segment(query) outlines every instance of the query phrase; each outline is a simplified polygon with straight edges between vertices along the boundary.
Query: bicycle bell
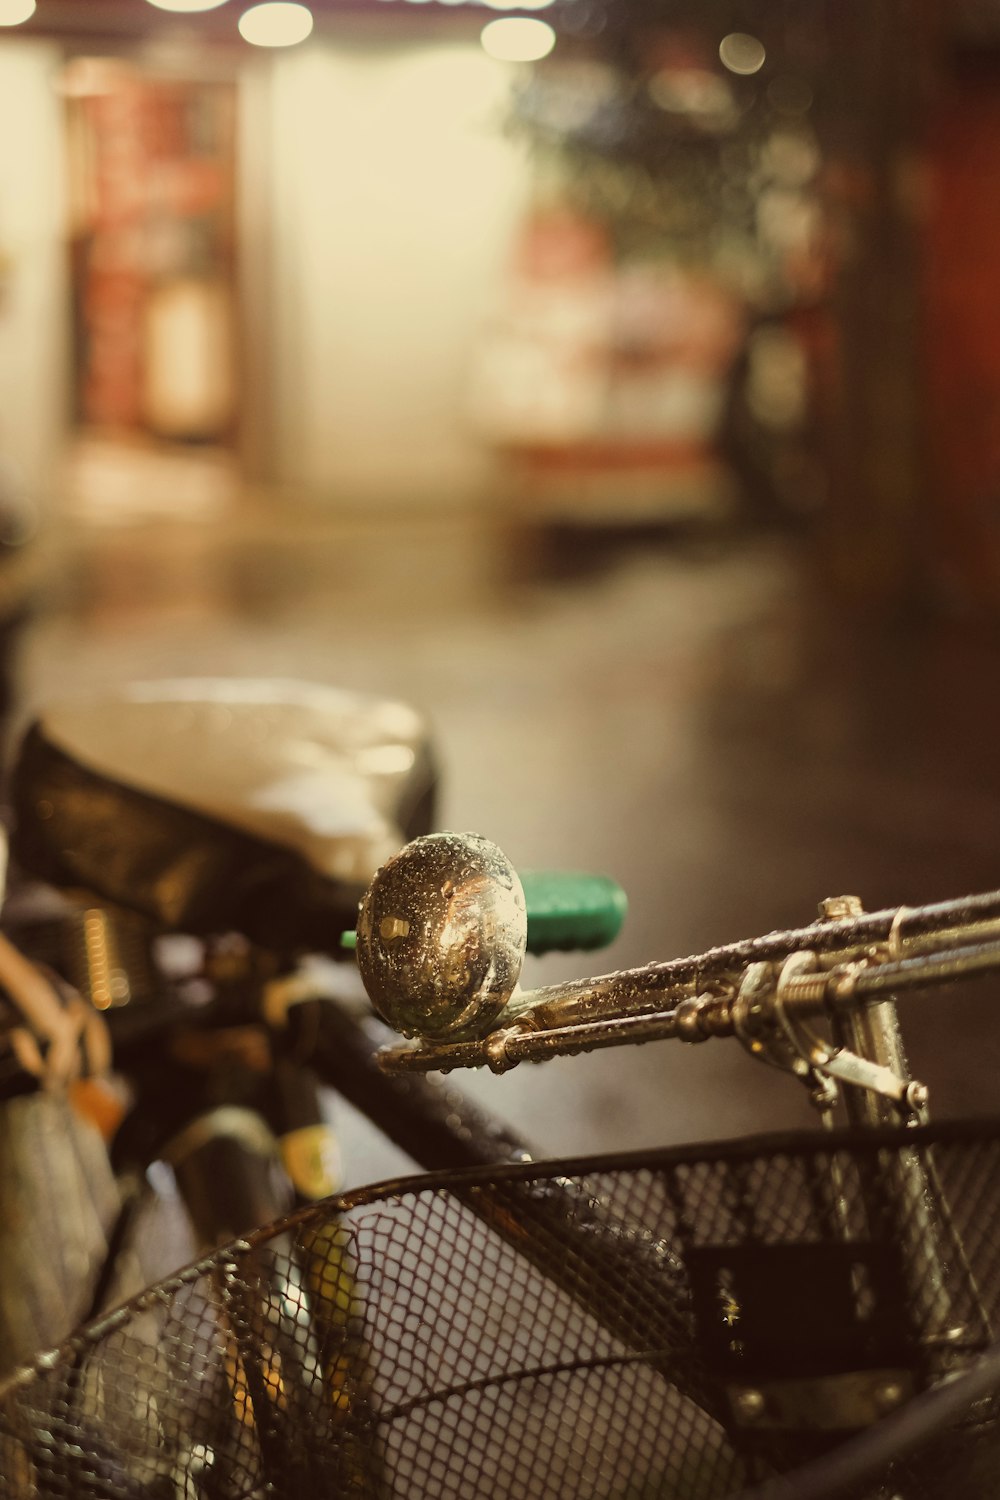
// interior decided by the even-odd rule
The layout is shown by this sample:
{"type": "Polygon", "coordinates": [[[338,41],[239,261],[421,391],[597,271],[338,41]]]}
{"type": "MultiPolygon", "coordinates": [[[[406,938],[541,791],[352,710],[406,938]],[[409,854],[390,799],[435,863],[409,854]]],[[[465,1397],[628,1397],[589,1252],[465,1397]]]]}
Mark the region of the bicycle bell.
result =
{"type": "Polygon", "coordinates": [[[376,1013],[397,1031],[436,1040],[469,1038],[484,1035],[516,988],[526,947],[527,917],[522,884],[508,859],[495,844],[476,834],[437,833],[416,839],[387,861],[376,874],[360,906],[357,930],[357,958],[361,976],[376,1013]]]}

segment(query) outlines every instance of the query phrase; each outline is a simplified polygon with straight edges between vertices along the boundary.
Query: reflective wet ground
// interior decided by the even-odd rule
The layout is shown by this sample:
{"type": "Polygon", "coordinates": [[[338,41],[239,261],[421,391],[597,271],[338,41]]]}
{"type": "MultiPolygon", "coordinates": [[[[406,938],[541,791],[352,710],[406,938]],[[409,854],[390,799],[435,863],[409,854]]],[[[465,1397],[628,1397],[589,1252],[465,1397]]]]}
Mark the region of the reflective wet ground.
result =
{"type": "MultiPolygon", "coordinates": [[[[133,504],[101,506],[101,472],[44,540],[45,585],[21,651],[19,721],[53,694],[90,693],[134,677],[185,674],[281,674],[404,696],[427,711],[435,726],[444,772],[442,826],[487,833],[521,866],[564,865],[606,870],[628,888],[632,908],[621,940],[593,963],[601,971],[812,920],[820,897],[856,892],[870,908],[936,899],[1000,884],[1000,713],[996,707],[1000,641],[954,623],[879,630],[826,603],[813,563],[788,538],[553,532],[481,511],[431,514],[333,512],[242,493],[192,459],[171,504],[171,474],[132,487],[133,504]]],[[[798,1085],[722,1042],[691,1049],[666,1042],[460,1081],[550,1153],[575,1153],[719,1137],[812,1121],[798,1085]]],[[[986,985],[957,999],[948,994],[912,1002],[911,1053],[941,1115],[992,1108],[1000,1056],[1000,1010],[986,985]]],[[[401,1159],[341,1108],[348,1183],[394,1172],[401,1159]]],[[[570,955],[533,963],[529,977],[544,980],[587,971],[570,955]]]]}

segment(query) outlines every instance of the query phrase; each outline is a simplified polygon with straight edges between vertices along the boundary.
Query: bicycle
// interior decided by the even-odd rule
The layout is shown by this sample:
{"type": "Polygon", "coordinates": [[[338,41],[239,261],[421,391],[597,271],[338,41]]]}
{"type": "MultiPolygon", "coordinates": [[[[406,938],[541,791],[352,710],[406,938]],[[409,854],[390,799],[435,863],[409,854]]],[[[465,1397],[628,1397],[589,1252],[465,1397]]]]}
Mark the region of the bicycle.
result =
{"type": "MultiPolygon", "coordinates": [[[[5,909],[6,927],[63,991],[61,1006],[37,983],[30,1027],[11,1026],[16,1048],[0,1058],[9,1094],[64,1075],[77,1038],[67,1026],[66,986],[83,996],[93,1024],[98,1017],[131,1090],[131,1104],[99,1100],[123,1202],[89,1299],[75,1314],[94,1314],[122,1287],[128,1249],[153,1198],[146,1174],[155,1161],[171,1156],[190,1228],[174,1227],[176,1261],[332,1189],[332,1139],[312,1073],[289,1053],[271,1062],[260,1005],[293,966],[283,962],[287,934],[269,930],[270,914],[333,907],[332,931],[351,924],[357,895],[379,856],[430,825],[437,777],[425,724],[405,706],[302,684],[214,681],[137,685],[120,696],[50,711],[28,729],[11,772],[15,860],[43,886],[22,887],[5,909]],[[281,842],[281,779],[297,770],[295,746],[312,751],[325,776],[317,817],[341,820],[333,835],[304,815],[281,842]],[[212,797],[240,813],[239,775],[249,823],[215,815],[212,797]],[[323,856],[341,861],[326,880],[316,867],[323,856]],[[45,1050],[29,1058],[33,1034],[45,1050]]],[[[23,988],[9,1023],[20,1021],[26,999],[23,988]]]]}
{"type": "Polygon", "coordinates": [[[377,1009],[424,1038],[382,1053],[383,1075],[411,1084],[429,1071],[484,1064],[499,1071],[529,1059],[660,1037],[695,1043],[729,1037],[806,1085],[828,1128],[812,1133],[610,1158],[444,1171],[347,1194],[249,1235],[156,1287],[21,1372],[0,1391],[1,1470],[30,1493],[115,1495],[208,1493],[224,1448],[230,1496],[328,1494],[729,1496],[751,1483],[767,1497],[989,1497],[1000,1474],[1000,1351],[993,1341],[1000,1282],[996,1189],[1000,1126],[991,1122],[935,1127],[926,1122],[926,1091],[906,1073],[890,996],[1000,970],[1000,893],[866,915],[847,900],[827,904],[819,923],[683,959],[522,995],[515,990],[525,915],[512,870],[478,842],[431,836],[390,859],[361,904],[358,960],[377,1009]],[[259,1304],[273,1308],[273,1279],[259,1275],[260,1251],[278,1244],[308,1255],[322,1239],[321,1301],[342,1311],[321,1333],[323,1359],[295,1370],[301,1388],[273,1391],[230,1373],[262,1370],[259,1304]],[[839,1092],[855,1102],[847,1129],[830,1126],[839,1092]],[[192,1388],[220,1419],[225,1393],[228,1430],[209,1424],[192,1388]],[[461,862],[441,881],[441,852],[461,862]],[[299,1435],[299,1463],[283,1466],[299,1435]]]}
{"type": "MultiPolygon", "coordinates": [[[[1,1360],[10,1365],[186,1256],[207,1250],[335,1190],[337,1144],[322,1089],[342,1094],[425,1168],[503,1161],[526,1149],[511,1133],[448,1089],[394,1089],[371,1064],[377,1041],[350,1001],[350,949],[359,897],[380,859],[432,822],[437,775],[425,723],[404,705],[299,683],[215,680],[136,685],[120,697],[51,710],[28,730],[13,768],[14,848],[22,867],[47,884],[24,892],[6,921],[22,947],[50,971],[40,979],[7,943],[0,950],[0,983],[19,998],[0,1057],[0,1095],[31,1091],[46,1077],[62,1081],[81,1041],[90,1053],[90,1071],[106,1069],[109,1052],[128,1087],[128,1103],[101,1104],[121,1203],[83,1304],[36,1313],[37,1338],[1,1360]],[[146,1256],[139,1278],[128,1262],[166,1227],[173,1258],[146,1256]],[[156,1217],[164,1191],[178,1199],[182,1210],[156,1217]]],[[[621,893],[609,882],[576,883],[573,911],[536,878],[532,903],[535,948],[609,941],[622,918],[621,893]]]]}

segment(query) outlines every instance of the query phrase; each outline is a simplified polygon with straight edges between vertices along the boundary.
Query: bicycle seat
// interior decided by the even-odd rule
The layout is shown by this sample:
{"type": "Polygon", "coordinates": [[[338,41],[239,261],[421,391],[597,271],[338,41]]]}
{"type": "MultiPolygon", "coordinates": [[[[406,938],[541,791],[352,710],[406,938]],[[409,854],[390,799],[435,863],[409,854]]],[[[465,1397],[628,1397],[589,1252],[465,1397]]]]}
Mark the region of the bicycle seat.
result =
{"type": "Polygon", "coordinates": [[[13,768],[14,854],[28,873],[62,888],[81,887],[106,900],[139,911],[164,928],[199,933],[237,931],[268,947],[334,949],[341,931],[354,926],[358,901],[378,865],[407,839],[427,830],[432,819],[435,775],[426,725],[416,710],[397,702],[302,682],[247,679],[186,679],[132,684],[113,697],[51,706],[28,728],[13,768]]]}

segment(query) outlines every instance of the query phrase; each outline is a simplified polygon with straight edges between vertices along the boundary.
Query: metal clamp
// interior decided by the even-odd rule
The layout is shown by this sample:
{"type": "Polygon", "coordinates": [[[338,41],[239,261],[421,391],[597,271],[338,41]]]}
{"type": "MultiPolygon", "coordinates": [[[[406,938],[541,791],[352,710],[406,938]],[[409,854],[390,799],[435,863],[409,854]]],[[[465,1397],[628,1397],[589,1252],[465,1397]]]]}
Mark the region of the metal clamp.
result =
{"type": "Polygon", "coordinates": [[[811,1007],[822,1001],[836,974],[820,969],[818,955],[807,949],[789,955],[779,968],[766,962],[749,965],[733,1010],[734,1031],[748,1051],[758,1059],[792,1073],[806,1085],[817,1108],[828,1111],[839,1099],[838,1082],[888,1098],[905,1115],[919,1115],[927,1105],[928,1089],[920,1082],[907,1080],[892,1069],[832,1043],[813,1030],[795,1010],[795,1001],[811,1007]]]}

